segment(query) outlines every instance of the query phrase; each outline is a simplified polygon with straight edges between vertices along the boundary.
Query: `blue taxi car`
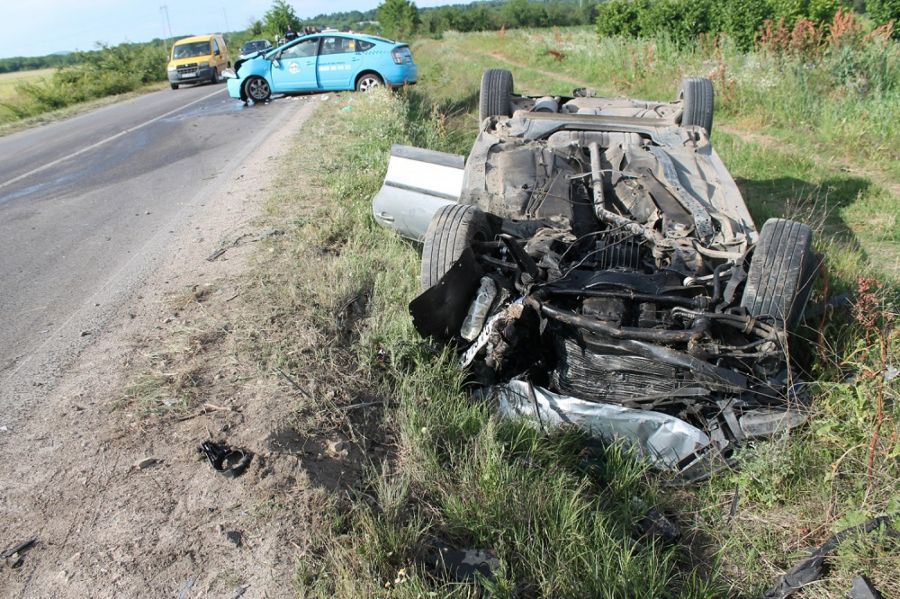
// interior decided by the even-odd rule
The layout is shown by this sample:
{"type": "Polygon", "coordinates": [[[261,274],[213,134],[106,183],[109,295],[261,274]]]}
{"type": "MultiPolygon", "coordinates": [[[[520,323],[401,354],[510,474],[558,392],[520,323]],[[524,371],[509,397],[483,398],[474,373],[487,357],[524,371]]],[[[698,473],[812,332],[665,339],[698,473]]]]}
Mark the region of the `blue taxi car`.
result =
{"type": "Polygon", "coordinates": [[[353,90],[364,91],[381,85],[398,86],[417,83],[417,69],[408,45],[378,37],[358,34],[324,32],[299,38],[277,48],[259,52],[235,63],[235,68],[223,72],[230,96],[245,101],[261,102],[266,100],[274,93],[307,93],[321,91],[353,90]]]}

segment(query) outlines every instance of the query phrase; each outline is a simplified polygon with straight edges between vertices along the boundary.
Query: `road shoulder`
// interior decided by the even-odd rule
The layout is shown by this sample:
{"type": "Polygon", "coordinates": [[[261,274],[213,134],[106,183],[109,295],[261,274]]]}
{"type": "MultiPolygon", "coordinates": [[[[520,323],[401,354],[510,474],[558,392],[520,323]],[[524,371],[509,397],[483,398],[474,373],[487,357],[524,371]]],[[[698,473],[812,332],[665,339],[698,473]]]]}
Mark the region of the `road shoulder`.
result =
{"type": "MultiPolygon", "coordinates": [[[[316,529],[315,513],[323,492],[310,488],[300,461],[289,455],[257,454],[244,477],[230,479],[216,473],[196,450],[201,441],[219,440],[245,447],[263,447],[289,409],[271,388],[240,383],[254,366],[222,360],[195,374],[232,381],[227,396],[209,396],[197,413],[147,419],[126,397],[135,383],[134,369],[160,348],[192,352],[190,337],[191,319],[203,314],[215,319],[216,309],[240,296],[240,276],[266,239],[259,217],[279,162],[316,105],[299,101],[288,120],[241,165],[222,174],[229,179],[188,215],[184,225],[174,230],[145,286],[113,318],[114,325],[98,334],[71,368],[16,426],[0,432],[0,446],[9,458],[0,467],[5,494],[0,509],[5,524],[3,549],[34,538],[36,542],[22,553],[19,566],[2,568],[0,587],[4,596],[176,596],[187,588],[226,592],[246,587],[248,596],[289,597],[297,545],[316,529]],[[206,259],[225,247],[226,251],[212,262],[206,259]]],[[[234,342],[225,332],[219,341],[234,342]]]]}

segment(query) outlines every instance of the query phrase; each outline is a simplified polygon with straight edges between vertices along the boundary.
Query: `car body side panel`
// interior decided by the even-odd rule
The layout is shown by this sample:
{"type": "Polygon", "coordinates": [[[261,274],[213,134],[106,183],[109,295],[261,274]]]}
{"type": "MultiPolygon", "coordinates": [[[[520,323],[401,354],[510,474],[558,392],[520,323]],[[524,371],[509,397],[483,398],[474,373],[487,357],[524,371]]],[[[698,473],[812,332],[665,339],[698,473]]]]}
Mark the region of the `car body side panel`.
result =
{"type": "Polygon", "coordinates": [[[394,144],[391,151],[391,158],[383,186],[373,199],[373,213],[378,223],[396,230],[405,237],[419,241],[423,239],[434,214],[441,206],[456,203],[462,188],[464,160],[462,156],[394,144]]]}
{"type": "Polygon", "coordinates": [[[386,84],[393,86],[402,86],[405,84],[413,84],[417,82],[417,67],[413,64],[406,63],[399,65],[395,64],[389,53],[386,60],[378,65],[377,69],[364,68],[364,70],[376,70],[384,80],[386,84]]]}
{"type": "Polygon", "coordinates": [[[316,57],[284,58],[278,61],[276,66],[275,60],[271,64],[271,72],[272,91],[276,93],[314,91],[319,90],[319,85],[316,70],[316,57]]]}
{"type": "Polygon", "coordinates": [[[715,173],[721,183],[721,193],[714,194],[711,199],[714,206],[723,213],[735,218],[745,226],[745,230],[749,243],[754,244],[758,241],[759,235],[748,209],[734,180],[715,150],[711,145],[706,148],[702,148],[698,155],[703,158],[715,173]]]}
{"type": "Polygon", "coordinates": [[[338,90],[345,90],[352,89],[355,77],[361,65],[363,53],[356,52],[357,42],[355,38],[330,36],[323,39],[318,59],[317,71],[320,84],[323,89],[338,90]]]}

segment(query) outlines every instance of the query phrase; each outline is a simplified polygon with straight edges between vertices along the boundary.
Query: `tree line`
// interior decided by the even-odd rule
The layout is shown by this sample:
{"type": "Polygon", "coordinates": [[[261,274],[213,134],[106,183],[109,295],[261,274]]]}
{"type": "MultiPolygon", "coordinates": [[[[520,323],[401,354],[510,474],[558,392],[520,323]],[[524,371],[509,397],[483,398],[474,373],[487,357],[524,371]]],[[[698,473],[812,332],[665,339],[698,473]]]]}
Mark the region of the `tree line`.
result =
{"type": "Polygon", "coordinates": [[[5,73],[34,70],[67,66],[77,63],[80,59],[76,53],[68,53],[64,54],[55,54],[38,57],[16,57],[0,59],[0,73],[5,73]]]}
{"type": "Polygon", "coordinates": [[[383,0],[377,8],[366,12],[354,11],[318,15],[308,19],[302,19],[296,15],[292,5],[285,0],[275,0],[262,19],[251,22],[246,38],[261,37],[276,39],[283,35],[289,25],[297,32],[309,26],[319,29],[329,27],[344,31],[351,30],[382,35],[395,39],[404,39],[417,34],[436,37],[449,30],[463,32],[493,30],[508,28],[588,25],[594,22],[599,0],[492,0],[419,9],[412,0],[383,0]]]}

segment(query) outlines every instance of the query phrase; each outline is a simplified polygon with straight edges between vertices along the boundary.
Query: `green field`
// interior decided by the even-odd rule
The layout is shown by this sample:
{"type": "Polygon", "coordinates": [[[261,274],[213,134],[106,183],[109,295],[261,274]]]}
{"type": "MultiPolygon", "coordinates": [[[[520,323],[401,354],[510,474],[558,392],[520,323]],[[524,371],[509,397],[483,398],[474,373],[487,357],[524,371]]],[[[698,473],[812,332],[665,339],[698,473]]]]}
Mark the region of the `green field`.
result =
{"type": "Polygon", "coordinates": [[[47,79],[55,72],[54,68],[31,71],[26,71],[0,74],[0,103],[4,103],[12,101],[19,97],[19,95],[15,88],[16,84],[23,82],[34,82],[42,78],[47,79]]]}

